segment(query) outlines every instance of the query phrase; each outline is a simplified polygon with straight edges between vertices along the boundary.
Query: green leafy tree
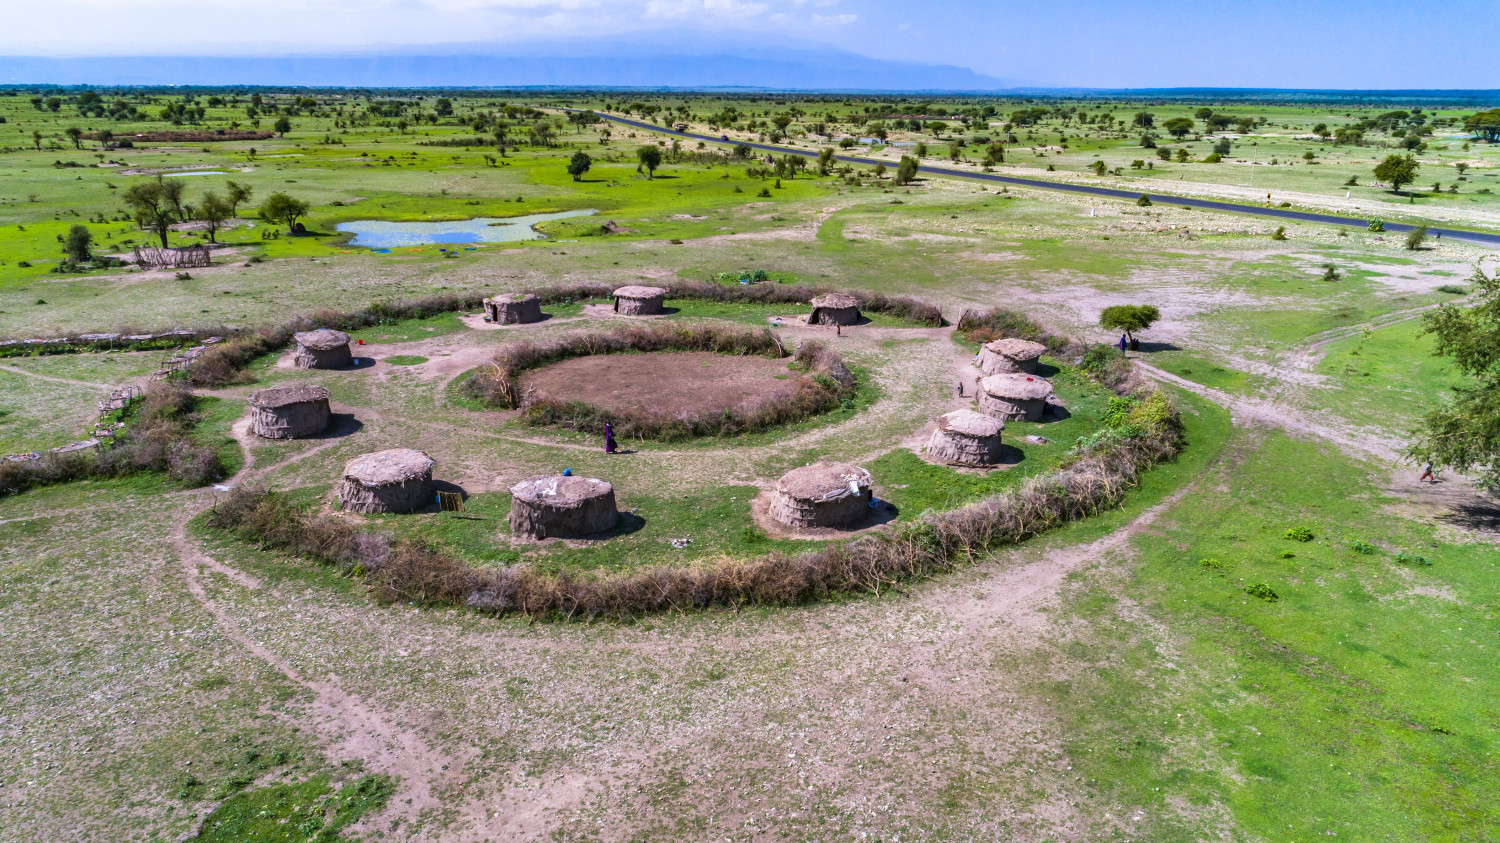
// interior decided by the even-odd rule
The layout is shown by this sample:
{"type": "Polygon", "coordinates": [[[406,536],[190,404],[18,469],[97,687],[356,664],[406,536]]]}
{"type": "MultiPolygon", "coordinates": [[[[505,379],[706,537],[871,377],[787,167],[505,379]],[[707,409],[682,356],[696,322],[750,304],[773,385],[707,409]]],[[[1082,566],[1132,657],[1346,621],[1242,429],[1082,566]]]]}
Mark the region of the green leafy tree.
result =
{"type": "Polygon", "coordinates": [[[1099,324],[1106,329],[1124,331],[1132,341],[1136,333],[1147,330],[1153,324],[1160,319],[1160,310],[1154,305],[1114,305],[1104,309],[1101,314],[1099,324]]]}
{"type": "Polygon", "coordinates": [[[1500,140],[1500,107],[1475,114],[1465,118],[1463,126],[1466,131],[1482,136],[1487,142],[1494,143],[1500,140]]]}
{"type": "Polygon", "coordinates": [[[1500,488],[1500,276],[1492,278],[1477,270],[1472,278],[1474,306],[1465,308],[1449,303],[1423,317],[1423,332],[1436,337],[1435,354],[1450,358],[1467,382],[1453,388],[1452,398],[1427,414],[1414,435],[1414,441],[1407,451],[1409,458],[1474,476],[1477,482],[1492,491],[1500,488]]]}
{"type": "Polygon", "coordinates": [[[217,231],[221,229],[224,222],[233,217],[233,210],[229,201],[214,192],[208,192],[200,201],[194,210],[196,218],[204,223],[210,242],[216,242],[217,231]]]}
{"type": "Polygon", "coordinates": [[[258,210],[259,216],[267,222],[285,224],[290,232],[295,232],[299,220],[307,215],[310,208],[308,204],[283,192],[277,192],[270,195],[262,204],[258,210]]]}
{"type": "Polygon", "coordinates": [[[249,201],[253,194],[253,190],[250,186],[231,180],[226,182],[226,199],[229,205],[231,218],[235,215],[239,206],[249,201]]]}
{"type": "Polygon", "coordinates": [[[80,128],[71,126],[65,129],[65,133],[75,146],[75,149],[80,149],[83,132],[80,128]]]}
{"type": "Polygon", "coordinates": [[[592,164],[592,159],[587,153],[580,151],[573,154],[567,166],[567,171],[572,177],[575,182],[581,181],[583,175],[588,172],[592,164]]]}
{"type": "Polygon", "coordinates": [[[1409,231],[1405,239],[1405,249],[1413,251],[1420,249],[1427,236],[1428,228],[1426,225],[1418,225],[1410,231],[1409,231]]]}
{"type": "Polygon", "coordinates": [[[1413,155],[1391,154],[1374,167],[1373,173],[1376,178],[1390,184],[1394,192],[1399,194],[1402,187],[1415,181],[1420,167],[1419,163],[1413,155]]]}
{"type": "Polygon", "coordinates": [[[284,136],[292,129],[290,121],[287,117],[283,116],[275,121],[273,128],[276,133],[280,136],[284,136]]]}
{"type": "Polygon", "coordinates": [[[444,97],[440,97],[435,101],[434,108],[434,113],[439,117],[450,117],[453,113],[453,105],[451,99],[444,97]]]}
{"type": "Polygon", "coordinates": [[[637,150],[637,157],[640,167],[644,167],[648,175],[648,179],[654,178],[654,171],[660,166],[662,159],[662,153],[660,148],[653,144],[641,145],[637,150]]]}
{"type": "Polygon", "coordinates": [[[996,142],[988,145],[984,162],[986,165],[991,166],[1004,163],[1005,159],[1005,147],[1000,143],[996,142]]]}
{"type": "Polygon", "coordinates": [[[835,161],[835,151],[830,147],[825,147],[820,149],[817,160],[817,168],[819,175],[827,177],[831,172],[835,161]]]}
{"type": "Polygon", "coordinates": [[[1179,117],[1169,119],[1162,124],[1162,128],[1175,138],[1180,138],[1184,137],[1193,131],[1194,124],[1191,119],[1183,117],[1179,117]]]}
{"type": "Polygon", "coordinates": [[[33,142],[35,149],[39,151],[41,147],[42,133],[38,130],[33,130],[32,135],[33,142]]]}
{"type": "Polygon", "coordinates": [[[75,224],[70,227],[65,240],[65,250],[70,260],[74,262],[86,262],[92,260],[92,234],[86,226],[79,224],[75,224]]]}
{"type": "Polygon", "coordinates": [[[1137,128],[1149,129],[1154,126],[1154,115],[1146,111],[1139,111],[1134,116],[1132,125],[1137,128]]]}
{"type": "Polygon", "coordinates": [[[903,155],[899,161],[896,173],[893,180],[896,185],[906,185],[912,182],[918,174],[919,165],[918,161],[915,157],[903,155]]]}
{"type": "Polygon", "coordinates": [[[168,235],[171,226],[183,218],[182,198],[183,184],[179,180],[168,181],[159,176],[154,180],[133,185],[120,198],[130,208],[138,225],[156,234],[163,248],[168,248],[168,235]]]}

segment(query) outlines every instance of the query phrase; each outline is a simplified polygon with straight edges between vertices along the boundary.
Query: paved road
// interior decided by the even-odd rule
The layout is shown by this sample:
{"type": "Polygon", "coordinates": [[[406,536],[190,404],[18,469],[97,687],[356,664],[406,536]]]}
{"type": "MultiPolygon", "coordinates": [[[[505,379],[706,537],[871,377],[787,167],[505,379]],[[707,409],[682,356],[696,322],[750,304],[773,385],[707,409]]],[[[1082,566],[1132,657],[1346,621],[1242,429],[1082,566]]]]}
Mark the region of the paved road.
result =
{"type": "MultiPolygon", "coordinates": [[[[1164,194],[1146,193],[1152,202],[1279,219],[1354,227],[1366,229],[1367,219],[1234,203],[1164,194]]],[[[1142,194],[1134,191],[1013,176],[974,172],[923,164],[917,170],[924,174],[1084,194],[1116,199],[1135,200],[1142,194]]],[[[756,150],[815,158],[818,152],[753,142],[725,141],[718,137],[674,130],[627,118],[601,114],[602,119],[635,128],[685,139],[723,144],[744,145],[756,150]]],[[[1500,247],[1500,234],[1435,227],[1429,227],[1428,234],[1500,247]]],[[[837,153],[835,159],[844,163],[868,165],[891,162],[837,153]]],[[[1384,225],[1387,232],[1404,233],[1416,227],[1408,224],[1389,222],[1384,225]]]]}

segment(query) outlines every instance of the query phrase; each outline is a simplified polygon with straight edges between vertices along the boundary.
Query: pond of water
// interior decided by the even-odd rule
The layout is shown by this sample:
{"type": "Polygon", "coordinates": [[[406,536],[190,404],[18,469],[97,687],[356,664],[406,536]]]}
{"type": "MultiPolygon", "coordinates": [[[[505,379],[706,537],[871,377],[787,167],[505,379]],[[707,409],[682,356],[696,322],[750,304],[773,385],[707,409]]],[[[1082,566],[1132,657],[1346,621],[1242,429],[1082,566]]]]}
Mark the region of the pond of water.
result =
{"type": "Polygon", "coordinates": [[[163,177],[186,177],[197,176],[218,175],[227,174],[227,171],[206,170],[201,171],[182,171],[163,173],[163,177]]]}
{"type": "Polygon", "coordinates": [[[505,242],[540,239],[544,236],[532,228],[537,223],[596,214],[596,209],[572,211],[505,218],[478,217],[467,220],[435,222],[410,222],[367,220],[337,224],[336,229],[341,232],[352,232],[356,235],[349,245],[380,249],[435,244],[455,244],[505,242]]]}

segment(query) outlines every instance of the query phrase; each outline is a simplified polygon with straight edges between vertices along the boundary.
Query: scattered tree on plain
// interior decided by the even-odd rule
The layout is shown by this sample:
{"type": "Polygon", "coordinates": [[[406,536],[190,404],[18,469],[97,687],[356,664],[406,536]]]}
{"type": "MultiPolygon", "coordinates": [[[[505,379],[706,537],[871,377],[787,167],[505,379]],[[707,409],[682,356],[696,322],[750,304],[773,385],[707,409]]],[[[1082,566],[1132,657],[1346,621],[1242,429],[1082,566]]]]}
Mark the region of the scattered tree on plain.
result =
{"type": "Polygon", "coordinates": [[[590,156],[584,152],[580,151],[573,154],[567,166],[567,171],[575,182],[581,181],[582,176],[591,169],[592,161],[590,156]]]}
{"type": "Polygon", "coordinates": [[[1415,462],[1431,462],[1436,468],[1448,468],[1475,476],[1476,481],[1491,491],[1500,489],[1500,277],[1492,278],[1477,270],[1472,280],[1475,306],[1464,309],[1450,303],[1423,317],[1423,332],[1436,337],[1436,355],[1450,357],[1458,370],[1472,382],[1453,387],[1452,400],[1428,413],[1415,433],[1415,442],[1406,452],[1415,462]]]}
{"type": "Polygon", "coordinates": [[[893,182],[898,185],[906,185],[911,183],[916,177],[918,173],[918,162],[915,157],[902,155],[893,182]]]}
{"type": "Polygon", "coordinates": [[[249,201],[253,193],[253,189],[249,186],[231,180],[226,182],[226,199],[229,205],[231,218],[236,214],[239,205],[249,201]]]}
{"type": "Polygon", "coordinates": [[[195,209],[195,216],[204,223],[210,242],[216,242],[216,235],[225,222],[233,216],[233,210],[229,201],[214,192],[208,192],[201,200],[195,209]]]}
{"type": "Polygon", "coordinates": [[[662,159],[661,149],[653,144],[640,146],[637,150],[637,156],[640,167],[644,167],[648,175],[648,179],[654,179],[654,170],[660,166],[662,159]]]}
{"type": "Polygon", "coordinates": [[[270,195],[261,205],[258,212],[260,217],[267,222],[285,224],[291,233],[295,233],[299,220],[308,214],[309,204],[282,192],[277,192],[270,195]]]}
{"type": "Polygon", "coordinates": [[[70,227],[65,240],[65,250],[70,260],[76,263],[86,262],[92,260],[92,235],[88,228],[80,224],[75,224],[70,227]]]}
{"type": "Polygon", "coordinates": [[[1099,324],[1106,329],[1124,331],[1130,340],[1134,340],[1136,333],[1146,330],[1160,318],[1160,310],[1154,305],[1114,305],[1104,309],[1101,314],[1099,324]]]}
{"type": "Polygon", "coordinates": [[[1402,187],[1415,181],[1420,167],[1419,163],[1414,156],[1409,154],[1405,155],[1391,154],[1374,167],[1373,173],[1376,178],[1391,185],[1393,191],[1399,194],[1402,187]]]}
{"type": "Polygon", "coordinates": [[[1179,117],[1166,120],[1161,127],[1174,137],[1179,139],[1186,136],[1193,131],[1194,124],[1191,119],[1183,117],[1179,117]]]}
{"type": "Polygon", "coordinates": [[[292,129],[290,120],[284,116],[277,119],[273,127],[278,136],[284,136],[292,129]]]}
{"type": "Polygon", "coordinates": [[[183,215],[182,200],[183,184],[179,181],[168,182],[159,175],[156,180],[135,184],[120,197],[131,210],[138,225],[142,228],[154,232],[160,240],[162,248],[168,248],[168,234],[172,225],[181,220],[183,215]]]}

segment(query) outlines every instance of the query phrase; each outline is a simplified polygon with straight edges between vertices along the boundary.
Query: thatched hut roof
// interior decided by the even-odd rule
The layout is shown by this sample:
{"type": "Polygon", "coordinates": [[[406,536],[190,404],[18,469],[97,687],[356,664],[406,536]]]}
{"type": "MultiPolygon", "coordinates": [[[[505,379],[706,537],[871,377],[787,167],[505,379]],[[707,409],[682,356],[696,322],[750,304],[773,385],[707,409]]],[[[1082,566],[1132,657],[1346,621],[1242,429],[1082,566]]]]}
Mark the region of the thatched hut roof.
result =
{"type": "Polygon", "coordinates": [[[612,492],[612,485],[606,481],[574,475],[543,475],[524,480],[511,487],[512,496],[526,501],[545,504],[556,507],[568,507],[612,492]]]}
{"type": "Polygon", "coordinates": [[[331,397],[329,390],[321,386],[306,384],[300,385],[265,388],[252,393],[248,400],[251,405],[263,409],[273,409],[303,403],[326,401],[331,397]]]}
{"type": "Polygon", "coordinates": [[[1003,398],[1026,400],[1041,400],[1052,394],[1053,388],[1047,380],[1038,376],[1019,373],[1001,373],[982,378],[978,386],[987,394],[1003,398]]]}
{"type": "Polygon", "coordinates": [[[366,487],[373,488],[403,484],[415,480],[425,480],[434,464],[433,460],[420,450],[410,449],[392,449],[363,455],[348,462],[344,470],[345,479],[355,481],[366,487]]]}
{"type": "Polygon", "coordinates": [[[938,421],[938,428],[944,431],[964,436],[980,438],[997,436],[1004,430],[1004,421],[967,409],[962,409],[942,415],[938,421]]]}
{"type": "Polygon", "coordinates": [[[799,500],[819,502],[830,502],[860,495],[872,485],[873,481],[869,472],[861,467],[845,463],[819,461],[810,465],[795,469],[784,475],[777,484],[776,491],[799,500]]]}
{"type": "Polygon", "coordinates": [[[1039,358],[1046,350],[1046,346],[1039,343],[1017,338],[1002,338],[984,344],[984,349],[1016,361],[1033,361],[1039,358]]]}
{"type": "Polygon", "coordinates": [[[304,348],[321,351],[333,350],[341,346],[347,346],[350,340],[349,334],[339,331],[325,328],[306,332],[298,332],[292,337],[296,343],[304,348]]]}
{"type": "Polygon", "coordinates": [[[813,308],[851,309],[859,307],[859,301],[853,296],[841,293],[828,293],[812,299],[810,303],[813,308]]]}
{"type": "Polygon", "coordinates": [[[612,293],[615,298],[648,299],[659,297],[663,297],[668,293],[667,289],[659,287],[638,285],[628,285],[617,289],[612,293]]]}
{"type": "Polygon", "coordinates": [[[500,304],[517,304],[538,301],[537,295],[529,293],[505,293],[486,298],[485,302],[500,304]]]}

